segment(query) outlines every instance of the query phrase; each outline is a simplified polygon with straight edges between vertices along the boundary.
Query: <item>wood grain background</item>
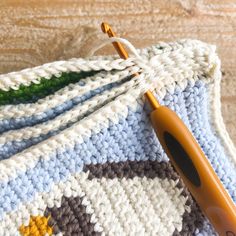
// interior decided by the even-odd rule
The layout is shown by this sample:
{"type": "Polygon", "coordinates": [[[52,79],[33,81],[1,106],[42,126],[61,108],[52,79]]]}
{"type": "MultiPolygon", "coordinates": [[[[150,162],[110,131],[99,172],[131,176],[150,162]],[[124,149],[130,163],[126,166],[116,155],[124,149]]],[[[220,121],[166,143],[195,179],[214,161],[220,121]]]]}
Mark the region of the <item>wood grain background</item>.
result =
{"type": "MultiPolygon", "coordinates": [[[[95,0],[50,0],[46,1],[14,0],[10,0],[6,1],[2,0],[0,4],[0,73],[4,73],[38,65],[48,62],[60,59],[67,59],[73,57],[81,57],[85,56],[89,49],[105,37],[100,30],[100,22],[106,21],[113,25],[113,29],[121,36],[126,38],[132,42],[136,47],[144,47],[162,41],[172,41],[182,38],[196,38],[217,45],[219,54],[222,61],[222,69],[224,73],[224,77],[222,83],[222,111],[229,133],[236,144],[236,69],[235,65],[236,55],[236,1],[224,0],[218,0],[214,1],[206,0],[152,0],[148,1],[142,0],[95,0]]],[[[111,47],[108,47],[101,53],[115,53],[111,47]]]]}

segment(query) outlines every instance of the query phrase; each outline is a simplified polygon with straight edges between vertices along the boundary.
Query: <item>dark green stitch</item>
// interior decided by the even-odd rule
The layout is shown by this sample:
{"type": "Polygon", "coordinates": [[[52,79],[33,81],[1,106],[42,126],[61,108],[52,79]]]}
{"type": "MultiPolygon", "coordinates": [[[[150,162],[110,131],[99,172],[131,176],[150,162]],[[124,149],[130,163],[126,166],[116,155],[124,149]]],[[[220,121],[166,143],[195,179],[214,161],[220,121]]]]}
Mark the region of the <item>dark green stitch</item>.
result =
{"type": "Polygon", "coordinates": [[[27,86],[21,85],[18,90],[14,90],[12,89],[8,91],[4,91],[0,90],[0,105],[15,104],[21,103],[34,102],[41,98],[53,93],[67,85],[71,83],[75,83],[79,81],[80,79],[95,75],[95,74],[99,72],[92,71],[88,71],[90,72],[79,72],[81,73],[74,72],[64,73],[59,77],[54,76],[49,80],[48,80],[44,78],[41,79],[40,84],[33,84],[33,83],[29,86],[27,86]]]}

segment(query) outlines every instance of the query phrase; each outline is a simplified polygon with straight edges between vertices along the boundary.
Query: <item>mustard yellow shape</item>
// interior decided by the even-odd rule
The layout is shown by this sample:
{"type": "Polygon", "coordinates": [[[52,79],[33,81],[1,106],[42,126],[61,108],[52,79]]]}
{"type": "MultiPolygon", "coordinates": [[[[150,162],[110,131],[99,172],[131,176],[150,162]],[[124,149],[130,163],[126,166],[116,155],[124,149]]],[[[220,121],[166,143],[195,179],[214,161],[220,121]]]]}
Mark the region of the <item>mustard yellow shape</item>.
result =
{"type": "Polygon", "coordinates": [[[30,219],[29,225],[27,226],[21,225],[19,229],[20,232],[22,236],[39,236],[52,235],[53,232],[52,227],[48,226],[48,223],[49,217],[39,216],[31,216],[30,219]]]}

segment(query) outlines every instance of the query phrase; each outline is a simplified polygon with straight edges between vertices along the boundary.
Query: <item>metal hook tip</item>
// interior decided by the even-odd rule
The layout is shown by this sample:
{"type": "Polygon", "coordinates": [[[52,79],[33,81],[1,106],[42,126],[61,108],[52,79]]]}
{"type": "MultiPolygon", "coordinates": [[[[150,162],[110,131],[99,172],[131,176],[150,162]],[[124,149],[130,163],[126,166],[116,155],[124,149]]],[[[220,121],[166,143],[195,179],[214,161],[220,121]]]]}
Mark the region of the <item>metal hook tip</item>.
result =
{"type": "Polygon", "coordinates": [[[101,30],[102,28],[103,33],[107,33],[110,29],[110,27],[108,23],[103,22],[101,25],[101,30]]]}

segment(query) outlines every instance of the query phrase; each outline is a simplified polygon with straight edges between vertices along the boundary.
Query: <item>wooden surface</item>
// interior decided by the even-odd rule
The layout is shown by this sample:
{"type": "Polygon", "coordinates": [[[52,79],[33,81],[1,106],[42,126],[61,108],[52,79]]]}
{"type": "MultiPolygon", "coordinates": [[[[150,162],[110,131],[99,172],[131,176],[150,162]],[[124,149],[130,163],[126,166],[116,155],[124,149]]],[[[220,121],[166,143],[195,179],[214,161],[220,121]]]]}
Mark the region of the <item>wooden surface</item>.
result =
{"type": "MultiPolygon", "coordinates": [[[[135,0],[131,1],[125,0],[90,0],[86,1],[72,0],[51,0],[45,1],[13,0],[3,1],[0,4],[0,73],[4,73],[38,65],[55,60],[68,58],[85,56],[90,48],[105,36],[100,32],[100,22],[105,21],[110,23],[119,35],[128,39],[137,47],[144,47],[162,41],[172,41],[182,38],[196,38],[217,45],[219,54],[222,61],[222,69],[224,73],[224,78],[222,84],[222,108],[224,119],[232,139],[236,142],[236,67],[235,63],[236,59],[236,2],[232,0],[218,0],[214,1],[206,0],[152,0],[148,1],[142,0],[135,0]]],[[[108,53],[114,52],[111,47],[103,50],[108,53]]]]}

